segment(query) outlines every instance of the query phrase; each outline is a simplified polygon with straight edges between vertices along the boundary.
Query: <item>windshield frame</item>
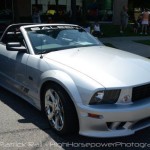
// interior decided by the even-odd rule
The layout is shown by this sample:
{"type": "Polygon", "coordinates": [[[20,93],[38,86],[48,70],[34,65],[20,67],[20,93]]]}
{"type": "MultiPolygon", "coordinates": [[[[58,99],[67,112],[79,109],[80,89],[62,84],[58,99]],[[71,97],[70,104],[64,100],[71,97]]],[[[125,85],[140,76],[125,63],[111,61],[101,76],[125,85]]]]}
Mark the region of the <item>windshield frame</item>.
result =
{"type": "Polygon", "coordinates": [[[27,33],[27,35],[32,46],[33,50],[36,55],[41,54],[47,53],[55,51],[64,50],[75,48],[87,47],[92,46],[101,46],[103,45],[99,40],[94,37],[89,33],[85,31],[82,27],[75,25],[58,24],[56,25],[40,25],[28,26],[24,28],[27,33]],[[75,42],[71,45],[66,44],[54,43],[49,43],[44,45],[43,42],[44,40],[50,42],[55,40],[58,42],[58,35],[60,36],[59,38],[63,38],[63,40],[65,40],[70,44],[71,42],[75,42]],[[68,36],[69,32],[72,34],[70,39],[65,38],[60,35],[59,35],[62,31],[63,32],[68,36]],[[82,35],[86,40],[84,41],[79,41],[77,42],[73,41],[73,39],[76,35],[78,39],[79,38],[83,40],[82,35]],[[51,33],[55,32],[56,30],[56,35],[54,35],[54,37],[50,35],[51,33]],[[36,44],[40,44],[35,46],[35,42],[36,44]],[[76,33],[71,33],[71,32],[75,32],[76,33]],[[35,40],[34,42],[32,41],[35,40]],[[57,33],[58,31],[58,34],[57,33]],[[91,42],[93,43],[90,43],[91,42]]]}

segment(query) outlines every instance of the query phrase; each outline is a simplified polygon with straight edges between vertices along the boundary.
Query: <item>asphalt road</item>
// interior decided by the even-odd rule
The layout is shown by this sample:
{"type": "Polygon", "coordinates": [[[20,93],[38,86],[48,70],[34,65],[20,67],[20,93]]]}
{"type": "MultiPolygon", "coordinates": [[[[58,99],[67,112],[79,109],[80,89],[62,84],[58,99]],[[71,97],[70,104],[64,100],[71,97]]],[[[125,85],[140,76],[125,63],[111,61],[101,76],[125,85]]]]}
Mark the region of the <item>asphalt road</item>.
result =
{"type": "Polygon", "coordinates": [[[55,134],[49,127],[48,123],[40,111],[37,110],[29,104],[17,96],[0,87],[0,150],[18,150],[22,149],[29,150],[47,150],[51,149],[53,150],[60,149],[64,149],[68,150],[73,149],[91,149],[89,148],[105,150],[110,149],[128,150],[139,149],[150,149],[150,128],[148,128],[138,132],[134,135],[126,137],[116,138],[92,138],[75,135],[70,136],[66,137],[61,137],[55,134]]]}

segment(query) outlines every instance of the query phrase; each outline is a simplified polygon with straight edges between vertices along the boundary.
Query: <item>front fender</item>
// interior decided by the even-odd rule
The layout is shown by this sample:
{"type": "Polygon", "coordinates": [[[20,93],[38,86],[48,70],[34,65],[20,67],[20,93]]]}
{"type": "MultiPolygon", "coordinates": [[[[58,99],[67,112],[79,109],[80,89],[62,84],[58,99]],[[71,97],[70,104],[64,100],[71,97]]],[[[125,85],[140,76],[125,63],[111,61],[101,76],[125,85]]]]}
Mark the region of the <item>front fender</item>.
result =
{"type": "Polygon", "coordinates": [[[64,72],[59,70],[51,70],[44,72],[41,76],[41,80],[39,88],[39,92],[41,89],[43,84],[48,81],[52,81],[57,83],[63,87],[69,95],[73,101],[76,101],[76,103],[82,103],[82,101],[80,95],[76,86],[74,82],[70,76],[64,72]]]}

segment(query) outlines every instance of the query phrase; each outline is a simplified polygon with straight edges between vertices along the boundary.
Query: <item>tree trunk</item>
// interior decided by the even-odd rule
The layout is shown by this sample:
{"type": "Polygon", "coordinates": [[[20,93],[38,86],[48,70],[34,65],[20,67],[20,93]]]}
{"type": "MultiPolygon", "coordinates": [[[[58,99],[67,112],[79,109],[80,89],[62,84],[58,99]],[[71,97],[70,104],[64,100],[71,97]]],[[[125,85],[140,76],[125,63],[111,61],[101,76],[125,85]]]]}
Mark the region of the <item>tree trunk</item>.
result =
{"type": "Polygon", "coordinates": [[[71,17],[72,23],[76,23],[76,0],[71,0],[71,4],[72,14],[72,19],[71,17]]]}
{"type": "Polygon", "coordinates": [[[58,16],[58,0],[55,0],[56,6],[56,13],[58,16]]]}
{"type": "Polygon", "coordinates": [[[38,4],[38,0],[35,0],[35,4],[37,5],[38,4]]]}
{"type": "Polygon", "coordinates": [[[84,20],[86,20],[86,10],[87,12],[86,4],[86,0],[82,0],[82,15],[84,20]]]}

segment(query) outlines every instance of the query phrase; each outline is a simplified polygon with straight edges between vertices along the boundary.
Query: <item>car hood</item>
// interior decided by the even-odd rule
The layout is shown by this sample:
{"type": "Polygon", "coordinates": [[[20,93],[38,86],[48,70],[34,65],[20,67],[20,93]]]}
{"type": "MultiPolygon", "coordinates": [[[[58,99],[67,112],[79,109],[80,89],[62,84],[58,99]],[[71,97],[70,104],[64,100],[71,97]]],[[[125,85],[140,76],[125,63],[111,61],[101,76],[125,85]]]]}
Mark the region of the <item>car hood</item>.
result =
{"type": "Polygon", "coordinates": [[[149,59],[130,53],[112,48],[104,46],[93,46],[91,47],[77,48],[58,51],[52,52],[45,55],[45,57],[54,61],[56,61],[62,64],[78,71],[82,73],[96,81],[102,85],[107,88],[122,87],[126,87],[138,85],[150,82],[150,63],[149,59]]]}

